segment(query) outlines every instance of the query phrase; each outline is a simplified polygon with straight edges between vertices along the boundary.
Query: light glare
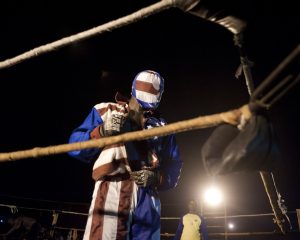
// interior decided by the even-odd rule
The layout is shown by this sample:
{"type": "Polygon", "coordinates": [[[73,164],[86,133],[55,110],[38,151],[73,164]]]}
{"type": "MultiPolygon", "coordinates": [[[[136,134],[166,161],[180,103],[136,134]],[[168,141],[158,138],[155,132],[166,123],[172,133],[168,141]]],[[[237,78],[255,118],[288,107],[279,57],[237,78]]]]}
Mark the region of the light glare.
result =
{"type": "Polygon", "coordinates": [[[204,194],[204,198],[205,202],[212,206],[216,206],[222,202],[223,200],[222,194],[220,190],[219,189],[215,187],[210,187],[204,194]]]}
{"type": "Polygon", "coordinates": [[[232,230],[233,228],[234,230],[234,226],[235,227],[233,223],[229,223],[228,226],[228,228],[232,230]]]}

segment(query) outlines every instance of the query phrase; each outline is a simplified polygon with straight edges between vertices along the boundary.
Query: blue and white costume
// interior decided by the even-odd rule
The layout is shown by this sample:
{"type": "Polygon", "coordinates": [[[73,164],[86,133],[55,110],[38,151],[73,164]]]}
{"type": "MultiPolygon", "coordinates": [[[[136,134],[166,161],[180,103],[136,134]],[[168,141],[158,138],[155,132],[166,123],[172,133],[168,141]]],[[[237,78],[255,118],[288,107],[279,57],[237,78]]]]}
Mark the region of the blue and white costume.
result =
{"type": "MultiPolygon", "coordinates": [[[[175,187],[179,178],[182,166],[182,161],[180,157],[179,149],[174,134],[162,137],[156,137],[143,141],[135,141],[107,146],[102,149],[96,148],[70,152],[71,156],[86,162],[94,161],[93,172],[93,177],[95,184],[92,201],[90,208],[84,236],[84,239],[113,240],[121,240],[125,239],[140,240],[156,240],[160,239],[160,202],[156,192],[162,190],[166,190],[175,187]],[[129,172],[141,170],[144,166],[160,172],[161,176],[160,183],[157,188],[149,187],[139,187],[130,177],[129,172]]],[[[73,132],[70,137],[70,143],[100,138],[99,129],[112,115],[126,116],[129,110],[127,102],[119,102],[115,103],[109,102],[95,105],[83,123],[77,128],[73,132]]],[[[134,81],[133,86],[132,95],[142,102],[139,102],[142,107],[144,102],[150,107],[155,105],[155,100],[159,103],[163,87],[163,83],[159,82],[162,78],[153,71],[143,71],[144,77],[138,74],[134,81]],[[145,95],[139,97],[135,95],[138,91],[143,92],[147,95],[152,94],[156,88],[158,98],[143,98],[145,95]],[[143,84],[143,79],[146,79],[146,88],[143,84]],[[148,89],[150,83],[152,90],[148,89]]],[[[164,119],[150,115],[144,121],[144,129],[166,125],[164,119]]],[[[129,121],[125,121],[124,127],[125,132],[135,130],[133,124],[129,121]]]]}

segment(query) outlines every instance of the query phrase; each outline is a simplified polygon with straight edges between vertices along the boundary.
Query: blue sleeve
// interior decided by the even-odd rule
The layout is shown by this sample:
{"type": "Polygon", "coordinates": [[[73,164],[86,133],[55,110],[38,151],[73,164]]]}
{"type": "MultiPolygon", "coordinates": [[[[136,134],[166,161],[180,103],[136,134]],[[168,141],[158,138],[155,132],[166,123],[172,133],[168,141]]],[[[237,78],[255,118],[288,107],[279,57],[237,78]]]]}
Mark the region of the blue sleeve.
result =
{"type": "Polygon", "coordinates": [[[173,188],[177,185],[180,175],[183,163],[180,154],[179,148],[176,142],[175,135],[173,134],[167,136],[163,138],[162,144],[163,146],[161,154],[162,158],[160,162],[161,162],[161,171],[163,180],[162,184],[159,188],[159,190],[165,190],[173,188]]]}
{"type": "Polygon", "coordinates": [[[204,218],[203,217],[199,217],[201,218],[200,233],[202,234],[202,239],[205,240],[209,240],[208,235],[206,222],[204,218]]]}
{"type": "MultiPolygon", "coordinates": [[[[103,123],[103,121],[95,108],[93,108],[82,124],[77,128],[73,131],[69,139],[69,143],[72,143],[86,141],[90,140],[90,134],[93,129],[99,125],[103,123]]],[[[89,162],[99,155],[100,149],[98,148],[93,148],[89,149],[85,149],[76,151],[69,152],[68,154],[73,157],[80,160],[85,162],[89,162]]]]}
{"type": "Polygon", "coordinates": [[[180,240],[182,234],[183,228],[183,220],[181,216],[176,232],[173,240],[180,240]]]}

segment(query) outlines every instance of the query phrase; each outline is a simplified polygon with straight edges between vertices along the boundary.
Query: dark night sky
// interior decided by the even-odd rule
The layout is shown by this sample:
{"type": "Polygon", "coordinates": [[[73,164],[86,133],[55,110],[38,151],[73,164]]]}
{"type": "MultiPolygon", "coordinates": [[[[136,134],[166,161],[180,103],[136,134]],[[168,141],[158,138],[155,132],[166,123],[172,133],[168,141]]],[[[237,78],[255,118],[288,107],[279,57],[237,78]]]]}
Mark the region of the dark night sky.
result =
{"type": "MultiPolygon", "coordinates": [[[[239,64],[239,56],[230,32],[219,26],[178,9],[170,9],[128,26],[71,45],[0,71],[0,83],[1,129],[0,152],[5,152],[66,143],[72,130],[80,124],[95,104],[104,101],[112,101],[116,90],[129,95],[131,83],[136,73],[145,69],[154,69],[161,73],[166,82],[165,91],[160,108],[168,122],[174,122],[199,116],[211,114],[241,106],[249,99],[244,79],[235,79],[234,74],[239,64]]],[[[62,6],[60,1],[41,1],[37,3],[22,1],[6,1],[0,5],[0,59],[4,60],[41,45],[102,24],[130,13],[156,1],[123,0],[118,3],[111,1],[105,3],[85,1],[62,6]]],[[[21,160],[9,163],[1,163],[0,172],[0,195],[57,201],[89,203],[93,186],[91,175],[92,165],[84,164],[71,158],[66,153],[55,156],[21,160]]],[[[291,0],[279,4],[270,0],[254,1],[229,1],[230,5],[222,4],[239,16],[247,20],[248,26],[244,36],[248,56],[255,64],[253,71],[255,84],[261,82],[299,43],[300,18],[291,0]]],[[[283,157],[279,168],[274,171],[276,182],[289,210],[293,211],[300,207],[298,154],[300,131],[298,125],[300,118],[300,113],[298,105],[300,89],[297,85],[269,111],[277,133],[283,157]]],[[[203,169],[200,153],[202,145],[213,129],[204,129],[191,132],[177,134],[177,138],[181,149],[184,165],[180,182],[177,188],[162,194],[162,205],[181,204],[189,197],[194,197],[197,191],[206,185],[210,179],[203,169]]],[[[272,212],[258,173],[237,173],[229,176],[220,177],[219,182],[225,189],[229,210],[234,213],[272,212]]],[[[169,211],[167,206],[162,214],[176,216],[184,210],[169,211]]]]}

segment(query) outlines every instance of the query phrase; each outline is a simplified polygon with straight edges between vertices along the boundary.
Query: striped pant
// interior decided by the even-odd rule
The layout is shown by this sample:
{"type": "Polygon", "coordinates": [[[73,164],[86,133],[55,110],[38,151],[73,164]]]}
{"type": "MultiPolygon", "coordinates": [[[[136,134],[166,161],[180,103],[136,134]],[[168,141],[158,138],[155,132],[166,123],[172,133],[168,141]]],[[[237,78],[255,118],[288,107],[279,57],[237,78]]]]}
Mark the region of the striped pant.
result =
{"type": "Polygon", "coordinates": [[[160,202],[158,198],[154,196],[153,191],[148,188],[139,188],[133,181],[128,179],[129,180],[117,181],[96,181],[92,201],[90,208],[84,236],[84,240],[135,240],[160,240],[160,202]]]}

